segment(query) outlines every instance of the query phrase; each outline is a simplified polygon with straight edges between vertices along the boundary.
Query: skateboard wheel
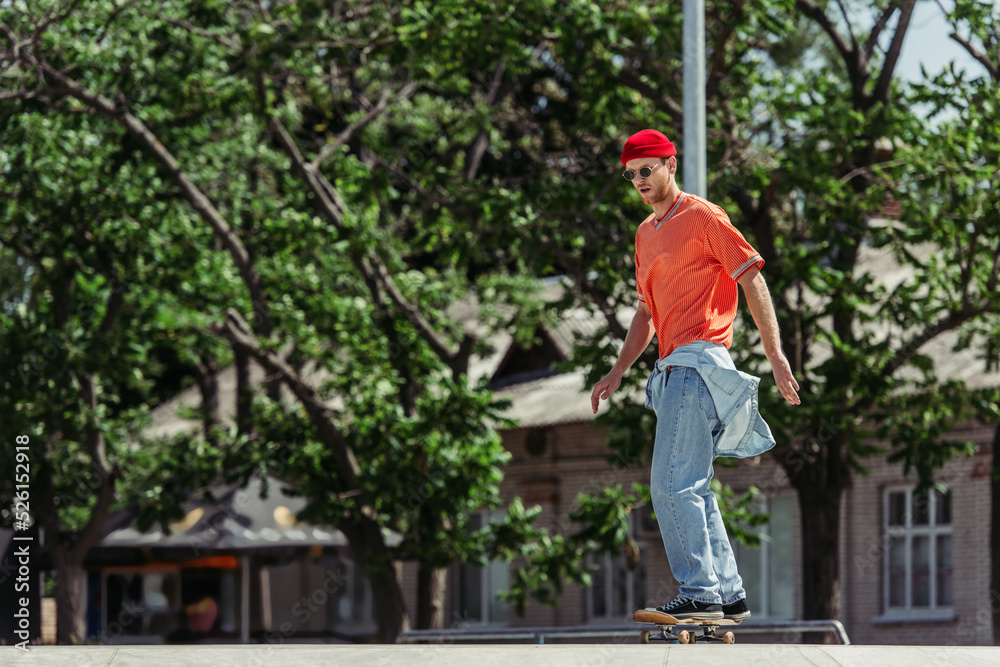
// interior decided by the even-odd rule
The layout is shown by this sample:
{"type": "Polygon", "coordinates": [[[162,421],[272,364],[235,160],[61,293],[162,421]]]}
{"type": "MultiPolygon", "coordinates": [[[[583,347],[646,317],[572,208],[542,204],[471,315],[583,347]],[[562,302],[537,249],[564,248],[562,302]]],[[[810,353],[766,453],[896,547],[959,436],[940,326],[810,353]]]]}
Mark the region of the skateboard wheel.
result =
{"type": "Polygon", "coordinates": [[[735,644],[735,635],[731,632],[726,632],[723,636],[723,643],[728,644],[735,644]]]}
{"type": "Polygon", "coordinates": [[[650,644],[650,631],[645,630],[640,632],[640,644],[650,644]]]}
{"type": "Polygon", "coordinates": [[[678,635],[678,644],[686,644],[690,643],[692,635],[686,630],[682,630],[678,635]]]}

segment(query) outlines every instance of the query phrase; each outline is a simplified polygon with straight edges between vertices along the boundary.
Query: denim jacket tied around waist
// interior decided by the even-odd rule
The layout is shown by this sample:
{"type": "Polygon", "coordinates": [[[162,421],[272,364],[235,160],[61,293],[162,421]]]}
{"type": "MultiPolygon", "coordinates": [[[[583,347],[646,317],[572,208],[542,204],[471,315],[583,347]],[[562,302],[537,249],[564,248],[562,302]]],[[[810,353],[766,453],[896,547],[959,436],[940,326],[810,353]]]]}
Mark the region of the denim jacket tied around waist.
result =
{"type": "Polygon", "coordinates": [[[758,391],[760,378],[738,371],[727,349],[723,345],[704,341],[696,341],[677,348],[668,356],[658,361],[647,382],[646,395],[646,407],[652,409],[652,382],[667,383],[667,367],[690,367],[697,371],[705,383],[716,407],[722,430],[715,444],[715,456],[746,458],[756,456],[773,448],[776,444],[769,427],[760,415],[758,408],[758,391]]]}

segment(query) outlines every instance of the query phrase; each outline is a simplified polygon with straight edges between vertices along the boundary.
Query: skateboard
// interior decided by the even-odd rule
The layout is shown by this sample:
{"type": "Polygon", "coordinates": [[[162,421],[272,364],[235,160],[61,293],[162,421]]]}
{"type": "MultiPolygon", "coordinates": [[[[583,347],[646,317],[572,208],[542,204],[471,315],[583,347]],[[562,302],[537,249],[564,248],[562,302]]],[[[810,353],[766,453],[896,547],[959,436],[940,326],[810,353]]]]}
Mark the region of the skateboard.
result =
{"type": "Polygon", "coordinates": [[[698,642],[721,642],[727,644],[735,644],[735,635],[730,631],[726,631],[720,637],[717,633],[720,627],[730,625],[737,625],[741,622],[730,619],[699,620],[689,619],[677,619],[668,614],[651,609],[643,609],[633,613],[632,618],[634,622],[658,625],[659,631],[643,630],[640,634],[640,643],[647,644],[652,640],[675,641],[679,644],[692,644],[698,642]],[[677,631],[677,627],[688,628],[677,631]],[[699,628],[703,634],[698,636],[699,628]]]}

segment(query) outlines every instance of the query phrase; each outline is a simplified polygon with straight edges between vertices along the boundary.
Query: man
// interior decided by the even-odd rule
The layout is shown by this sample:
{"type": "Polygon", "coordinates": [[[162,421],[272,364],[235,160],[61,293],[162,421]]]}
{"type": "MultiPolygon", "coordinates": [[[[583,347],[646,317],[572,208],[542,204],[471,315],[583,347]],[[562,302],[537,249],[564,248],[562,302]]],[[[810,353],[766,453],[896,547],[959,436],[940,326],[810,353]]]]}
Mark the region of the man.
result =
{"type": "Polygon", "coordinates": [[[714,456],[754,456],[775,446],[769,429],[757,411],[757,379],[736,370],[729,353],[738,298],[737,282],[743,288],[781,395],[791,404],[799,405],[798,386],[780,344],[778,328],[768,289],[760,272],[764,262],[719,207],[699,197],[680,191],[675,181],[677,163],[675,146],[661,132],[645,129],[628,138],[621,157],[626,177],[653,212],[637,228],[635,255],[638,307],[615,366],[592,390],[592,408],[596,414],[600,399],[608,399],[619,387],[623,376],[656,334],[660,357],[646,385],[646,406],[656,412],[657,424],[651,471],[651,498],[671,569],[681,588],[676,599],[656,609],[680,619],[710,620],[726,617],[740,622],[750,616],[746,596],[711,485],[714,456]]]}

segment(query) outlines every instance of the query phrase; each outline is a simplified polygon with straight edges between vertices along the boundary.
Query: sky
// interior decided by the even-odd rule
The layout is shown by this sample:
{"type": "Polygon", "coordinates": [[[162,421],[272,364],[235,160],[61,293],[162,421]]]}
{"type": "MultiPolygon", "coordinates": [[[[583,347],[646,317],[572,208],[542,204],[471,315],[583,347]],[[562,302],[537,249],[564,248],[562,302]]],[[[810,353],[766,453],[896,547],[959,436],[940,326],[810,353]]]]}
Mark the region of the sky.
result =
{"type": "Polygon", "coordinates": [[[896,74],[909,81],[916,81],[921,78],[920,69],[921,63],[932,76],[943,69],[949,60],[955,60],[960,69],[966,69],[972,77],[986,75],[985,68],[971,57],[960,45],[949,37],[951,29],[936,3],[918,2],[913,13],[897,66],[896,74]]]}

